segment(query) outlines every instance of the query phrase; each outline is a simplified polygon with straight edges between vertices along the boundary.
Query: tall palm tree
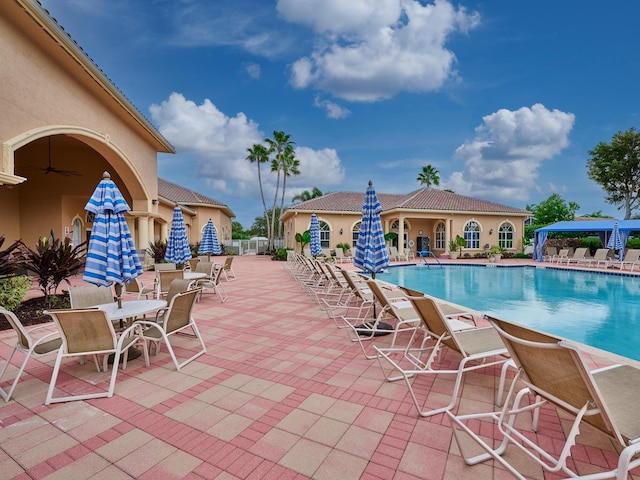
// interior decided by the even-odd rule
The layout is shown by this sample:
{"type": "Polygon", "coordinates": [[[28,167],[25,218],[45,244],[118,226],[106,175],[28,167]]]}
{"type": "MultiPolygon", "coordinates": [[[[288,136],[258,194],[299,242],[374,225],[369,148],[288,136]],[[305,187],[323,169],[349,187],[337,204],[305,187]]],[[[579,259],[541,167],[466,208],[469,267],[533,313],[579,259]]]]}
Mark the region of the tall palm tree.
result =
{"type": "Polygon", "coordinates": [[[421,184],[423,184],[429,187],[433,184],[433,185],[440,186],[439,171],[430,164],[422,168],[422,172],[418,175],[417,180],[421,184]]]}
{"type": "MultiPolygon", "coordinates": [[[[283,185],[281,198],[280,213],[284,212],[284,203],[286,187],[287,177],[300,174],[299,165],[300,167],[300,161],[295,156],[295,152],[292,145],[288,145],[282,157],[283,185]]],[[[283,226],[282,222],[279,222],[279,236],[282,237],[283,233],[283,226]]]]}
{"type": "Polygon", "coordinates": [[[245,158],[251,163],[256,163],[258,168],[258,175],[260,192],[263,205],[265,218],[267,226],[267,231],[269,231],[269,223],[268,212],[264,195],[263,186],[261,176],[261,170],[260,165],[269,161],[270,150],[262,144],[254,144],[252,148],[247,148],[249,155],[245,158]]]}
{"type": "Polygon", "coordinates": [[[323,195],[323,192],[316,187],[313,187],[311,193],[307,190],[302,191],[301,193],[292,197],[292,203],[303,202],[323,195]]]}
{"type": "Polygon", "coordinates": [[[280,185],[280,179],[283,172],[283,157],[288,150],[289,149],[293,149],[294,142],[290,139],[291,136],[283,131],[273,131],[273,139],[268,138],[264,140],[269,146],[270,152],[275,152],[275,157],[271,163],[271,171],[276,172],[277,176],[272,212],[272,216],[268,238],[268,250],[273,251],[274,247],[276,206],[280,185]]]}

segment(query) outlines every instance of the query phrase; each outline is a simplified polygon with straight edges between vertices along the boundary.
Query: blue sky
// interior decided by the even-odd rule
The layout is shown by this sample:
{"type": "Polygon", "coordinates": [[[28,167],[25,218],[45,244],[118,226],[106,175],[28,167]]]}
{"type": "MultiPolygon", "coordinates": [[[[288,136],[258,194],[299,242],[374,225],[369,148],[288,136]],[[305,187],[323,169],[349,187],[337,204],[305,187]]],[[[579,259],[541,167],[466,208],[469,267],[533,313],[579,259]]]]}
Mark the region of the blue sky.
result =
{"type": "MultiPolygon", "coordinates": [[[[41,0],[42,4],[135,105],[177,149],[177,155],[159,155],[159,175],[228,204],[245,229],[262,213],[256,167],[246,162],[247,149],[279,129],[292,135],[302,174],[288,179],[287,198],[315,186],[324,192],[344,190],[364,192],[370,178],[378,192],[405,193],[420,187],[416,179],[423,166],[430,164],[439,170],[442,188],[515,207],[538,203],[555,193],[580,205],[579,214],[599,211],[620,218],[624,213],[605,203],[602,189],[587,177],[588,151],[617,133],[638,125],[640,72],[637,20],[640,16],[640,2],[615,0],[611,2],[539,0],[531,3],[508,0],[463,1],[369,0],[41,0]]],[[[268,206],[272,201],[276,178],[265,178],[268,206]]]]}

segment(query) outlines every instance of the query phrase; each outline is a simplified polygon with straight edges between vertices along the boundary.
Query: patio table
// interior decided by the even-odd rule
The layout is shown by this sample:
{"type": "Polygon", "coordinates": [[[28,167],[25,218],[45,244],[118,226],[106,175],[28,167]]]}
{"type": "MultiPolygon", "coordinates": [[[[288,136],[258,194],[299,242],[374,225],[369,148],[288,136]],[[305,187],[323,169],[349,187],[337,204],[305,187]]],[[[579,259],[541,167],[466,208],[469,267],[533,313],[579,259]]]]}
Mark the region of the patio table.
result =
{"type": "MultiPolygon", "coordinates": [[[[140,316],[155,312],[165,307],[168,303],[164,300],[138,300],[122,301],[122,307],[118,308],[118,302],[113,302],[92,306],[106,312],[108,318],[112,321],[116,321],[120,320],[121,328],[124,327],[124,322],[128,319],[134,319],[140,316]]],[[[135,348],[131,348],[129,352],[129,358],[132,359],[138,358],[143,352],[135,348]]],[[[110,357],[110,363],[112,362],[110,357]]]]}

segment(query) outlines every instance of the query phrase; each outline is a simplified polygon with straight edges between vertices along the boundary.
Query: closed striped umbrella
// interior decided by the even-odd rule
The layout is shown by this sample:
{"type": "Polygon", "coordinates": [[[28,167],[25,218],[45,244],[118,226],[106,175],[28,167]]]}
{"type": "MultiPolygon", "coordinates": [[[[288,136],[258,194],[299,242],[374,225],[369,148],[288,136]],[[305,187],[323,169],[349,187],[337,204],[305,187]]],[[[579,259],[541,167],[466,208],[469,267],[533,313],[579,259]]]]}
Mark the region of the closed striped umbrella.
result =
{"type": "Polygon", "coordinates": [[[124,215],[130,208],[118,188],[112,180],[108,172],[104,172],[103,179],[99,184],[85,207],[86,210],[94,214],[94,220],[88,247],[83,280],[99,286],[110,286],[115,283],[119,298],[122,285],[130,282],[143,273],[131,233],[126,222],[124,215]]]}
{"type": "Polygon", "coordinates": [[[199,247],[198,252],[199,255],[209,255],[214,254],[218,255],[222,252],[217,236],[216,228],[210,218],[203,230],[202,237],[199,247]]]}
{"type": "Polygon", "coordinates": [[[192,258],[191,251],[182,212],[180,207],[176,205],[173,212],[173,217],[165,254],[165,259],[166,261],[178,264],[183,264],[192,258]]]}
{"type": "Polygon", "coordinates": [[[354,265],[371,274],[372,278],[375,278],[375,274],[384,270],[389,264],[389,258],[383,232],[380,216],[382,208],[371,181],[369,181],[362,210],[362,220],[355,250],[354,261],[354,265]]]}
{"type": "Polygon", "coordinates": [[[317,217],[315,213],[311,214],[310,231],[309,229],[310,237],[310,252],[313,257],[315,257],[321,254],[322,250],[320,239],[320,234],[319,223],[317,217]]]}
{"type": "MultiPolygon", "coordinates": [[[[607,244],[607,248],[616,250],[617,251],[623,251],[624,247],[619,229],[618,223],[616,221],[613,226],[612,231],[607,244]]],[[[623,252],[620,252],[620,260],[622,260],[623,252]]]]}

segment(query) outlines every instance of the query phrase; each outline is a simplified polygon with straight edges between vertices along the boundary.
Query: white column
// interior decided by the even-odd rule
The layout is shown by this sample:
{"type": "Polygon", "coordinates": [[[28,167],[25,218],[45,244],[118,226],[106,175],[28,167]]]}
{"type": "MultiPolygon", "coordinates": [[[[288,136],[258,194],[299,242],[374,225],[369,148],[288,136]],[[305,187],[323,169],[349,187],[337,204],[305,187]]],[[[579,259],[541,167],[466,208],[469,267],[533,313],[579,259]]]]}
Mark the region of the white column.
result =
{"type": "Polygon", "coordinates": [[[137,241],[136,247],[138,251],[143,252],[147,249],[149,244],[148,229],[148,223],[146,217],[136,217],[137,241]]]}
{"type": "Polygon", "coordinates": [[[404,223],[405,217],[399,217],[398,236],[398,254],[400,255],[404,255],[404,223]]]}
{"type": "Polygon", "coordinates": [[[453,238],[451,238],[451,219],[446,219],[445,224],[445,234],[446,244],[445,248],[447,253],[450,253],[449,245],[449,241],[453,238]]]}

